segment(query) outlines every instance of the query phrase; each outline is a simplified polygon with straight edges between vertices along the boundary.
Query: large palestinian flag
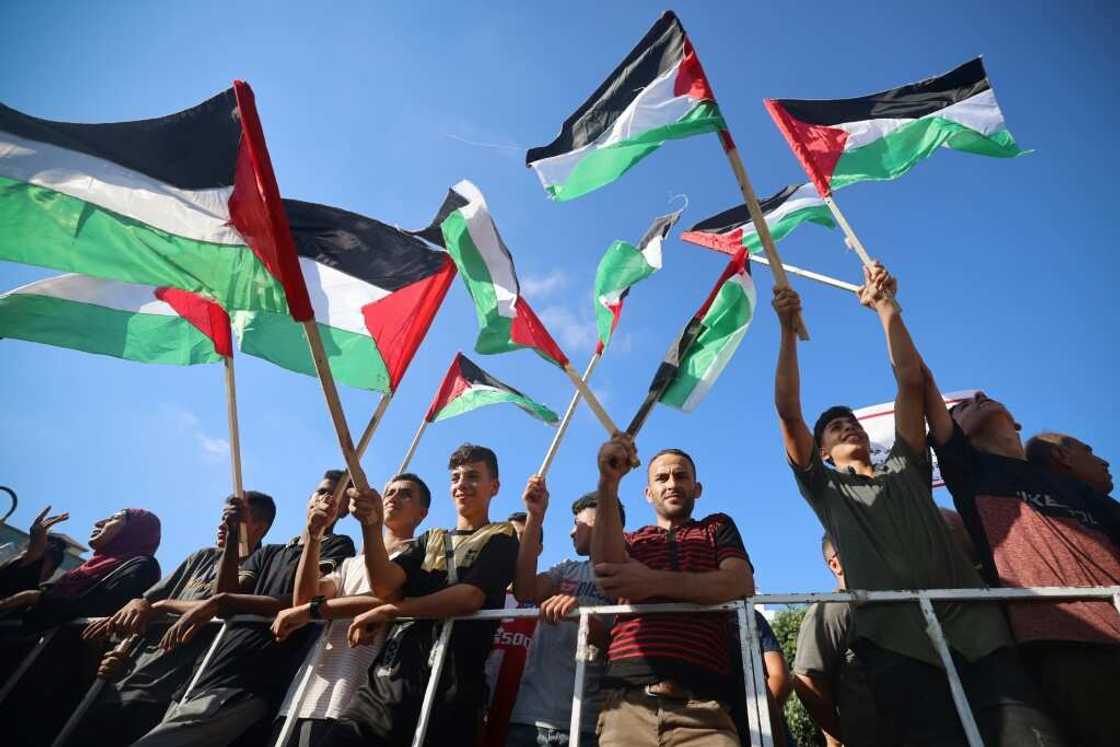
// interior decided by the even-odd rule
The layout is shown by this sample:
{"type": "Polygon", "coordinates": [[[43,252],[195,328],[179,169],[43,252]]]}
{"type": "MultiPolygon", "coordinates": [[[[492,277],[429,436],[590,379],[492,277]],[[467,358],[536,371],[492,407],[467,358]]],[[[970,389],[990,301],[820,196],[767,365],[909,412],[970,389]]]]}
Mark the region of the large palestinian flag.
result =
{"type": "Polygon", "coordinates": [[[475,306],[480,329],[475,348],[477,352],[488,354],[500,353],[528,347],[562,367],[568,365],[568,359],[522,296],[512,258],[490,215],[483,195],[473,183],[463,180],[452,187],[432,224],[415,235],[445,246],[457,266],[475,306]]]}
{"type": "MultiPolygon", "coordinates": [[[[337,381],[352,387],[390,392],[395,390],[435,317],[456,271],[449,255],[414,235],[371,218],[329,206],[286,199],[284,205],[332,373],[337,381]]],[[[283,315],[264,312],[238,312],[233,315],[242,351],[297,372],[315,376],[315,369],[302,327],[283,315]]]]}
{"type": "Polygon", "coordinates": [[[666,141],[721,130],[726,128],[699,60],[680,22],[672,12],[665,12],[646,35],[590,97],[564,123],[556,139],[548,145],[530,149],[526,156],[526,164],[535,170],[543,186],[552,198],[561,201],[573,199],[610,183],[666,141]]]}
{"type": "Polygon", "coordinates": [[[514,404],[532,416],[554,426],[560,420],[556,413],[488,374],[461,353],[457,353],[442,383],[425,416],[426,422],[436,422],[465,413],[483,406],[504,403],[514,404]]]}
{"type": "Polygon", "coordinates": [[[174,287],[200,293],[228,308],[290,313],[297,321],[310,318],[312,310],[295,255],[250,87],[237,81],[232,88],[188,110],[157,119],[103,124],[80,124],[37,119],[0,104],[0,259],[141,284],[174,287]]]}
{"type": "Polygon", "coordinates": [[[980,57],[942,75],[867,96],[837,100],[766,99],[765,106],[823,197],[835,189],[863,180],[884,180],[898,178],[939,147],[994,157],[1013,157],[1023,154],[1007,129],[980,57]]]}
{"type": "Polygon", "coordinates": [[[219,306],[187,291],[132,284],[75,274],[68,274],[31,283],[0,295],[0,337],[24,340],[145,363],[188,365],[217,362],[233,354],[229,319],[219,306]]]}
{"type": "MultiPolygon", "coordinates": [[[[760,206],[774,240],[778,241],[786,236],[802,223],[807,221],[834,228],[835,223],[827,206],[810,182],[797,185],[789,185],[777,193],[761,201],[760,206]]],[[[741,247],[746,247],[752,254],[762,252],[762,244],[745,205],[741,204],[702,221],[680,235],[681,240],[733,255],[741,247]]]]}
{"type": "Polygon", "coordinates": [[[742,340],[752,319],[757,302],[755,288],[749,272],[745,249],[740,249],[731,259],[706,300],[668,350],[651,383],[648,395],[627,430],[634,436],[655,403],[659,402],[687,412],[693,410],[706,395],[726,366],[742,340]]]}
{"type": "Polygon", "coordinates": [[[595,283],[595,302],[596,321],[599,339],[596,353],[602,353],[619,321],[624,301],[631,287],[662,267],[662,243],[683,211],[676,212],[656,218],[636,247],[627,242],[619,241],[612,243],[598,265],[595,283]]]}

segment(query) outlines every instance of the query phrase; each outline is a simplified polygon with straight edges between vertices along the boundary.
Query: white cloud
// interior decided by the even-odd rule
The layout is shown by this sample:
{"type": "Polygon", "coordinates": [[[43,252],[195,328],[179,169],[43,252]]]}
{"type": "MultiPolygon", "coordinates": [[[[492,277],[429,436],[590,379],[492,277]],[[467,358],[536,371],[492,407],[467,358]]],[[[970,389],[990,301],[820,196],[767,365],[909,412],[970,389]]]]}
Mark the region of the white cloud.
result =
{"type": "Polygon", "coordinates": [[[202,426],[200,418],[192,412],[178,405],[166,403],[161,408],[163,415],[173,428],[197,445],[206,460],[215,462],[228,460],[230,452],[230,444],[227,438],[211,435],[205,432],[202,426]]]}
{"type": "Polygon", "coordinates": [[[568,276],[562,269],[556,269],[542,277],[528,276],[520,279],[519,283],[521,292],[529,299],[533,301],[548,297],[568,285],[568,276]]]}
{"type": "Polygon", "coordinates": [[[538,312],[538,316],[566,353],[570,355],[575,351],[588,351],[594,348],[597,341],[597,336],[594,320],[588,318],[580,319],[567,308],[560,306],[549,306],[543,308],[538,312]]]}

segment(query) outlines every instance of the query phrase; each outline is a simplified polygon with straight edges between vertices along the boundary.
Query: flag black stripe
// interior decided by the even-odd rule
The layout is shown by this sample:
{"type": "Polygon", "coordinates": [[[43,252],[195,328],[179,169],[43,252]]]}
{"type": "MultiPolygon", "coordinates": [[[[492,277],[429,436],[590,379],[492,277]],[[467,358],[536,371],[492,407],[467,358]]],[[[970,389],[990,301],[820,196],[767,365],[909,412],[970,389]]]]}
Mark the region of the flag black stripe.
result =
{"type": "MultiPolygon", "coordinates": [[[[698,223],[687,230],[721,234],[752,222],[745,204],[740,204],[698,223]]],[[[786,202],[793,193],[803,186],[803,184],[793,184],[787,186],[775,194],[759,202],[763,215],[767,215],[786,202]]]]}
{"type": "Polygon", "coordinates": [[[521,392],[493,377],[478,366],[464,355],[459,353],[459,363],[460,373],[466,380],[472,384],[483,385],[510,392],[521,397],[526,397],[521,392]]]}
{"type": "Polygon", "coordinates": [[[557,138],[551,144],[530,149],[525,157],[527,165],[532,162],[562,154],[592,143],[604,132],[608,130],[627,107],[643,89],[682,60],[684,56],[685,31],[673,12],[665,12],[638,44],[589,98],[565,121],[557,138]]]}
{"type": "Polygon", "coordinates": [[[196,190],[233,186],[241,134],[241,124],[234,92],[232,88],[192,108],[160,118],[125,122],[88,124],[51,121],[30,116],[0,104],[0,129],[20,137],[107,160],[181,189],[196,190]]]}
{"type": "Polygon", "coordinates": [[[976,58],[944,74],[897,88],[857,98],[830,100],[813,100],[779,99],[778,103],[795,119],[808,124],[828,126],[850,122],[884,118],[919,118],[971,97],[991,88],[981,59],[976,58]]]}
{"type": "Polygon", "coordinates": [[[666,238],[669,232],[679,218],[684,209],[683,209],[667,215],[657,217],[640,240],[637,246],[637,249],[640,253],[650,242],[659,237],[663,240],[666,238]]]}
{"type": "Polygon", "coordinates": [[[444,266],[444,253],[430,249],[428,244],[407,232],[368,217],[330,206],[287,199],[282,201],[288,217],[298,254],[391,292],[433,275],[444,266]]]}

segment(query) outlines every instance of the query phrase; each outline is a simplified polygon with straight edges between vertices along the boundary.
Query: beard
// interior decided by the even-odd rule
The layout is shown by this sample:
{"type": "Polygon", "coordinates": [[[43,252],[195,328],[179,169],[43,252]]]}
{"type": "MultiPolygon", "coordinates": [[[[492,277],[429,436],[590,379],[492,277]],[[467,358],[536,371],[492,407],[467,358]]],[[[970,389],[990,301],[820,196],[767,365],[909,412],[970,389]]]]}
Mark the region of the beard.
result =
{"type": "Polygon", "coordinates": [[[665,501],[658,501],[656,505],[657,513],[668,519],[677,519],[691,517],[695,502],[695,498],[688,498],[680,497],[675,499],[676,504],[670,504],[665,501]]]}

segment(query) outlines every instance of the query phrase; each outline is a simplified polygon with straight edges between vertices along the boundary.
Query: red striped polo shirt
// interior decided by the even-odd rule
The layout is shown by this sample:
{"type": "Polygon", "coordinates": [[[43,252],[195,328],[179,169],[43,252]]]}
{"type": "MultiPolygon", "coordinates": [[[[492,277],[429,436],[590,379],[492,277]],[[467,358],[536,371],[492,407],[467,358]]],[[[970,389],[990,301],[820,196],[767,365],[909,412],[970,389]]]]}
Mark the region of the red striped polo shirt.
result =
{"type": "MultiPolygon", "coordinates": [[[[728,616],[720,613],[695,614],[620,615],[612,628],[607,679],[625,686],[643,685],[672,678],[697,692],[717,695],[731,675],[728,616]]],[[[671,530],[649,525],[625,535],[628,556],[655,570],[701,573],[718,570],[720,562],[731,557],[750,561],[733,520],[725,514],[716,513],[699,520],[691,520],[671,530]]],[[[650,598],[643,603],[669,602],[672,598],[650,598]]]]}

